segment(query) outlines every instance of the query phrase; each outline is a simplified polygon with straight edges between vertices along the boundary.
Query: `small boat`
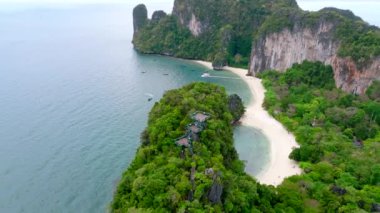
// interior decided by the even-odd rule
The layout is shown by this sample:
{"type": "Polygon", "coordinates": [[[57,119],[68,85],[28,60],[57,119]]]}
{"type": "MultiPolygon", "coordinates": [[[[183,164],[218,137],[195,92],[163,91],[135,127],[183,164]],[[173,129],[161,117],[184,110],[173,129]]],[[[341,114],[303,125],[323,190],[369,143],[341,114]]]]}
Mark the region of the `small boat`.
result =
{"type": "Polygon", "coordinates": [[[147,93],[144,94],[149,97],[148,100],[149,103],[153,98],[154,97],[153,94],[147,93]]]}
{"type": "Polygon", "coordinates": [[[204,78],[210,77],[210,74],[208,73],[204,73],[200,76],[204,78]]]}

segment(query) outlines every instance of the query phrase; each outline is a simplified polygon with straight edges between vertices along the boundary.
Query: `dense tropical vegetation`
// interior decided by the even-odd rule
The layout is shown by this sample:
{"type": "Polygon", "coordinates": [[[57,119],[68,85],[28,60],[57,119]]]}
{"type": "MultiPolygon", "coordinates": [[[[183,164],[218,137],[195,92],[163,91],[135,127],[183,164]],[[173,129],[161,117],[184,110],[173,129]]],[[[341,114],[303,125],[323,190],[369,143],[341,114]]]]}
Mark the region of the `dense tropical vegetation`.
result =
{"type": "Polygon", "coordinates": [[[265,194],[266,188],[259,185],[249,176],[245,174],[243,163],[239,160],[233,144],[231,123],[234,118],[233,114],[242,112],[237,101],[236,97],[230,98],[226,95],[224,88],[212,84],[200,83],[194,83],[177,90],[168,91],[160,101],[154,106],[149,115],[148,128],[141,134],[141,146],[137,151],[135,159],[123,176],[116,193],[111,207],[113,212],[143,211],[160,212],[189,212],[210,211],[243,212],[262,207],[263,210],[268,202],[265,194]],[[196,111],[204,111],[210,113],[211,117],[207,122],[205,129],[200,133],[197,141],[193,142],[192,150],[175,145],[175,139],[183,135],[186,125],[191,122],[190,114],[196,111]],[[229,106],[238,110],[232,114],[229,106]]]}
{"type": "Polygon", "coordinates": [[[301,64],[296,64],[284,73],[271,71],[260,74],[267,90],[265,102],[265,106],[273,116],[285,125],[287,129],[295,134],[297,141],[302,146],[293,151],[290,157],[299,162],[304,171],[303,175],[291,177],[284,182],[277,190],[285,208],[291,208],[297,212],[318,212],[322,211],[341,212],[356,212],[360,210],[373,211],[379,211],[380,193],[380,133],[379,128],[380,106],[378,90],[380,84],[376,82],[368,89],[367,95],[357,96],[343,92],[335,87],[332,68],[319,62],[313,63],[305,61],[301,64]]]}
{"type": "Polygon", "coordinates": [[[330,23],[334,24],[333,38],[339,40],[341,44],[338,53],[340,57],[350,57],[360,66],[365,66],[371,59],[380,55],[380,32],[379,28],[369,25],[360,18],[354,15],[351,11],[345,10],[341,10],[334,8],[325,8],[317,12],[308,12],[300,10],[296,8],[282,8],[268,17],[256,33],[255,36],[257,39],[271,33],[278,32],[286,28],[292,30],[294,29],[294,26],[301,27],[306,27],[316,31],[321,23],[330,23]]]}
{"type": "MultiPolygon", "coordinates": [[[[294,65],[284,73],[269,71],[259,74],[267,90],[264,107],[291,132],[295,135],[300,147],[292,151],[290,158],[299,162],[304,172],[300,175],[289,177],[277,188],[261,185],[244,173],[244,165],[238,158],[233,145],[231,125],[239,119],[244,112],[240,97],[234,95],[227,97],[223,88],[206,83],[194,83],[177,90],[168,91],[160,102],[155,104],[149,116],[148,126],[141,136],[141,146],[138,150],[135,159],[123,176],[111,206],[113,212],[175,212],[362,212],[380,212],[380,81],[375,81],[365,94],[360,96],[349,94],[335,87],[332,67],[316,62],[306,62],[294,65]],[[174,140],[185,134],[186,125],[191,122],[190,114],[196,111],[205,111],[212,115],[207,124],[190,148],[178,147],[174,140]]],[[[179,57],[213,61],[214,68],[228,65],[246,67],[250,58],[251,44],[264,36],[287,28],[291,30],[305,27],[315,30],[321,23],[328,22],[334,24],[333,37],[340,41],[339,56],[352,58],[358,66],[365,66],[371,59],[380,55],[380,32],[378,28],[370,26],[351,12],[330,8],[315,12],[301,11],[293,0],[242,0],[238,1],[224,0],[175,0],[175,8],[185,14],[182,19],[190,19],[193,12],[206,27],[199,36],[193,36],[189,29],[181,24],[177,14],[156,13],[152,20],[146,20],[146,8],[139,7],[143,18],[134,24],[140,28],[133,41],[136,49],[144,53],[157,53],[179,57]],[[190,14],[186,8],[192,8],[190,14]]]]}
{"type": "Polygon", "coordinates": [[[191,7],[195,16],[199,18],[202,23],[207,26],[199,36],[193,36],[188,28],[180,24],[178,17],[175,15],[169,15],[163,18],[158,22],[149,22],[134,39],[135,48],[145,53],[157,53],[184,58],[201,59],[209,61],[213,61],[216,66],[227,64],[240,67],[247,67],[251,51],[253,34],[261,25],[267,16],[280,8],[298,8],[297,4],[295,0],[276,0],[272,1],[262,0],[242,0],[238,1],[224,0],[212,1],[214,0],[175,0],[175,6],[180,12],[186,16],[185,19],[190,19],[192,14],[185,10],[191,7]]]}
{"type": "Polygon", "coordinates": [[[380,211],[380,123],[379,82],[375,82],[368,90],[366,95],[356,96],[344,92],[334,86],[332,67],[318,63],[307,62],[296,64],[285,73],[270,71],[260,74],[267,90],[264,105],[273,116],[285,125],[288,130],[294,133],[301,146],[291,153],[290,157],[299,162],[305,173],[288,178],[277,188],[261,185],[244,173],[243,163],[239,160],[233,145],[231,123],[244,112],[240,99],[233,95],[228,97],[222,87],[204,83],[194,83],[177,90],[168,91],[160,101],[156,103],[149,115],[148,128],[141,134],[141,145],[133,162],[123,176],[111,206],[113,212],[204,212],[343,212],[380,211]],[[200,110],[208,112],[212,115],[205,128],[193,144],[193,149],[178,147],[174,140],[184,134],[186,125],[191,122],[190,113],[200,110]]]}
{"type": "Polygon", "coordinates": [[[321,10],[317,12],[308,12],[300,10],[295,0],[242,0],[238,1],[226,0],[215,1],[211,0],[175,0],[175,15],[163,15],[151,21],[140,20],[146,24],[134,38],[134,44],[136,49],[144,53],[156,53],[184,58],[197,59],[212,61],[215,67],[220,67],[226,64],[237,67],[247,67],[250,59],[252,44],[269,33],[278,32],[285,29],[296,30],[303,27],[314,29],[322,23],[328,22],[334,24],[333,32],[333,39],[339,40],[341,44],[338,53],[340,57],[351,57],[359,66],[365,66],[371,59],[380,55],[380,31],[377,27],[369,25],[349,11],[327,8],[321,10]],[[178,15],[189,22],[193,13],[202,24],[202,33],[198,36],[193,36],[187,27],[180,23],[178,15]]]}

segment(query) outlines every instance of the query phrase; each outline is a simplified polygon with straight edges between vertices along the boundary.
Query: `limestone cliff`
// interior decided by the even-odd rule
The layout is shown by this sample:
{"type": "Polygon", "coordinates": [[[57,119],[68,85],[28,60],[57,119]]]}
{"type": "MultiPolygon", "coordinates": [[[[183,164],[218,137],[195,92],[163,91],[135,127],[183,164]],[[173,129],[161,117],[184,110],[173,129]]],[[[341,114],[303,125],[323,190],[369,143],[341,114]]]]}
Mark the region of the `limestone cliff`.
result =
{"type": "Polygon", "coordinates": [[[255,73],[270,69],[283,71],[290,67],[295,63],[301,63],[303,60],[320,61],[331,64],[333,56],[336,55],[339,42],[334,40],[330,32],[334,25],[327,23],[321,23],[317,30],[312,30],[308,28],[302,29],[296,25],[293,30],[285,29],[283,31],[274,33],[261,38],[254,44],[251,55],[250,72],[255,73]]]}
{"type": "Polygon", "coordinates": [[[152,22],[157,23],[163,18],[167,15],[164,11],[160,10],[156,11],[154,11],[152,15],[152,22]]]}
{"type": "Polygon", "coordinates": [[[144,4],[140,4],[136,6],[133,11],[133,19],[134,35],[145,25],[148,19],[147,16],[147,9],[145,5],[144,4]]]}
{"type": "Polygon", "coordinates": [[[197,4],[192,4],[192,2],[188,0],[177,0],[174,2],[173,15],[177,17],[178,17],[179,22],[184,26],[186,26],[191,32],[194,36],[198,36],[204,31],[206,27],[206,23],[202,23],[199,18],[195,14],[194,9],[194,5],[196,5],[197,4]]]}
{"type": "Polygon", "coordinates": [[[307,12],[300,9],[295,0],[253,0],[247,1],[225,0],[175,0],[172,15],[167,15],[162,11],[156,11],[153,15],[151,20],[147,18],[147,8],[143,5],[138,5],[134,10],[134,32],[133,42],[135,49],[143,53],[151,53],[167,55],[183,58],[212,61],[214,69],[220,69],[225,65],[241,67],[247,67],[251,75],[270,69],[284,71],[295,63],[300,63],[305,60],[314,61],[320,61],[333,67],[337,87],[349,92],[360,94],[364,93],[374,80],[380,79],[380,29],[369,25],[350,11],[331,8],[326,8],[316,12],[307,12]]]}
{"type": "Polygon", "coordinates": [[[239,30],[244,31],[248,30],[252,33],[256,27],[261,24],[262,18],[279,8],[298,8],[297,0],[253,0],[247,1],[225,0],[175,0],[172,14],[177,17],[180,23],[188,28],[195,37],[196,37],[209,30],[216,30],[228,24],[234,26],[238,26],[239,30]]]}
{"type": "Polygon", "coordinates": [[[372,83],[375,80],[380,80],[380,57],[377,57],[370,63],[366,66],[362,68],[358,68],[356,64],[352,59],[348,58],[343,58],[335,56],[332,61],[332,66],[334,70],[334,76],[337,87],[341,88],[345,91],[351,92],[357,94],[363,94],[366,90],[372,83]]]}
{"type": "Polygon", "coordinates": [[[253,75],[266,70],[277,70],[282,72],[289,68],[295,63],[300,63],[305,60],[312,61],[320,61],[333,67],[336,86],[348,92],[362,95],[375,79],[380,79],[380,57],[371,58],[368,62],[363,65],[358,64],[350,57],[344,57],[340,56],[339,51],[341,46],[341,42],[336,35],[336,30],[340,23],[335,20],[329,20],[325,18],[318,19],[316,24],[308,25],[302,20],[297,21],[291,20],[294,23],[293,27],[287,27],[277,32],[268,33],[256,40],[252,48],[251,57],[249,68],[249,74],[253,75]]]}

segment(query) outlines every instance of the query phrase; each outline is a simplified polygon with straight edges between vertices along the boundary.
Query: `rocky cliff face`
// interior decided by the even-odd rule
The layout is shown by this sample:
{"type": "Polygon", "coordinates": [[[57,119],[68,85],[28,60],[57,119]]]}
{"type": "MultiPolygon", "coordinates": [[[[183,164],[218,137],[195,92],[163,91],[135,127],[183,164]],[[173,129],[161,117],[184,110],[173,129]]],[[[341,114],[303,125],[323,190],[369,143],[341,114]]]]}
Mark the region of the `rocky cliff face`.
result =
{"type": "Polygon", "coordinates": [[[187,26],[187,27],[191,32],[194,36],[198,36],[204,31],[206,27],[195,14],[194,9],[194,4],[196,7],[196,4],[190,0],[175,0],[172,14],[177,17],[180,22],[183,26],[187,26]]]}
{"type": "Polygon", "coordinates": [[[254,75],[265,70],[273,69],[280,71],[284,71],[289,68],[295,63],[300,63],[305,60],[314,61],[320,61],[333,67],[336,84],[337,87],[349,92],[357,94],[362,94],[369,87],[373,80],[380,79],[380,58],[372,59],[368,65],[359,68],[351,58],[342,58],[338,56],[338,51],[340,46],[340,42],[334,38],[333,29],[337,26],[330,22],[322,21],[317,27],[309,28],[296,25],[291,30],[285,29],[279,32],[269,34],[257,40],[252,48],[251,59],[249,67],[249,74],[254,75]]]}
{"type": "Polygon", "coordinates": [[[148,19],[147,14],[147,9],[145,5],[144,4],[140,4],[136,6],[133,11],[133,20],[134,34],[136,34],[139,30],[140,29],[145,25],[148,19]]]}
{"type": "Polygon", "coordinates": [[[333,59],[331,64],[334,70],[334,76],[337,87],[341,88],[345,91],[350,92],[357,94],[363,94],[366,90],[372,83],[375,80],[380,80],[380,57],[373,59],[372,62],[363,68],[358,68],[354,61],[349,58],[342,58],[335,56],[333,59]]]}
{"type": "Polygon", "coordinates": [[[231,66],[247,66],[249,60],[249,74],[254,75],[259,72],[270,69],[284,71],[289,68],[295,63],[300,63],[305,60],[314,61],[320,61],[333,67],[337,87],[349,92],[357,94],[363,94],[373,81],[380,78],[380,29],[369,25],[349,11],[332,8],[326,8],[316,12],[307,12],[299,9],[295,0],[253,0],[247,1],[225,0],[175,0],[172,15],[167,15],[162,11],[156,11],[150,21],[147,17],[147,8],[143,5],[139,5],[133,10],[134,24],[134,44],[136,49],[144,53],[154,53],[186,58],[207,60],[212,61],[215,69],[220,69],[227,64],[231,66]],[[145,28],[144,35],[138,32],[145,28]]]}
{"type": "Polygon", "coordinates": [[[330,32],[334,25],[326,23],[321,23],[317,30],[312,30],[308,28],[304,29],[301,29],[297,27],[292,31],[286,29],[280,32],[271,34],[258,40],[254,45],[252,50],[250,67],[250,71],[252,74],[269,69],[276,69],[274,70],[284,71],[295,63],[300,63],[306,59],[313,61],[318,60],[331,65],[332,57],[337,54],[337,49],[339,45],[338,41],[333,41],[333,37],[330,32]]]}
{"type": "Polygon", "coordinates": [[[159,11],[154,11],[152,15],[152,19],[151,19],[153,23],[157,23],[163,18],[168,15],[163,11],[161,10],[157,10],[159,11]]]}

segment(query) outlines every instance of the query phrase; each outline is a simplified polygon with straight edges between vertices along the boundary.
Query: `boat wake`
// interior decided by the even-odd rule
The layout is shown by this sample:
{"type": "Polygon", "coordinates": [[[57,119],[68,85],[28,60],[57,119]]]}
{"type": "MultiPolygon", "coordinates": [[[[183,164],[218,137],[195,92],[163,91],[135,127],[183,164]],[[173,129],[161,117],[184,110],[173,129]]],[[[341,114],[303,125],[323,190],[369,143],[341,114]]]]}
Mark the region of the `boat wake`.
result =
{"type": "Polygon", "coordinates": [[[231,79],[240,80],[240,78],[236,77],[232,77],[218,76],[210,75],[209,73],[205,73],[200,76],[203,78],[216,78],[227,79],[231,79]]]}

